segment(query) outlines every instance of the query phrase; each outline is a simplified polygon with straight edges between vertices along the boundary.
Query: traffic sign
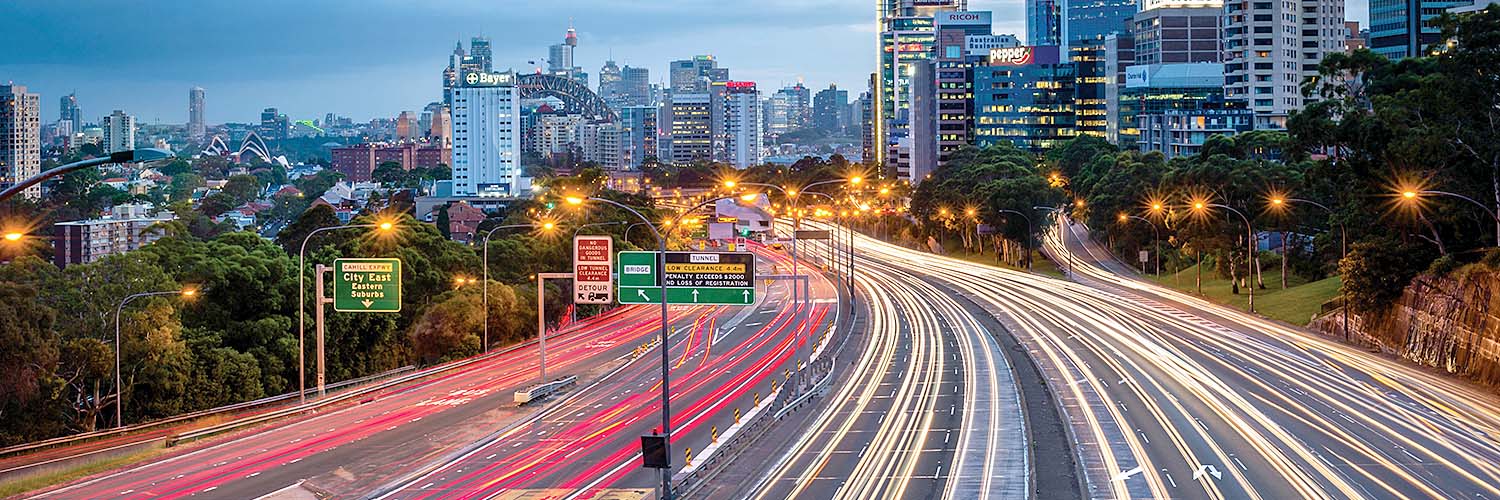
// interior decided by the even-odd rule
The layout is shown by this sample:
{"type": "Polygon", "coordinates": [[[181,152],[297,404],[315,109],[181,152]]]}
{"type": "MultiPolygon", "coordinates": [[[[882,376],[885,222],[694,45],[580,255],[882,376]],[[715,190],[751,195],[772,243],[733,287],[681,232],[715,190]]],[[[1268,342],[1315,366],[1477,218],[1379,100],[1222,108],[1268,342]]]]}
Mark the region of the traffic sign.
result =
{"type": "Polygon", "coordinates": [[[335,260],[333,298],[335,310],[341,312],[400,312],[402,303],[401,260],[392,258],[349,258],[335,260]]]}
{"type": "Polygon", "coordinates": [[[749,305],[754,302],[754,255],[746,253],[667,252],[665,273],[658,272],[657,252],[619,252],[619,302],[623,304],[661,303],[662,296],[658,277],[665,274],[667,304],[679,304],[749,305]]]}
{"type": "Polygon", "coordinates": [[[578,304],[606,304],[613,303],[611,276],[613,252],[611,236],[587,236],[581,235],[575,237],[573,256],[574,280],[574,302],[578,304]]]}

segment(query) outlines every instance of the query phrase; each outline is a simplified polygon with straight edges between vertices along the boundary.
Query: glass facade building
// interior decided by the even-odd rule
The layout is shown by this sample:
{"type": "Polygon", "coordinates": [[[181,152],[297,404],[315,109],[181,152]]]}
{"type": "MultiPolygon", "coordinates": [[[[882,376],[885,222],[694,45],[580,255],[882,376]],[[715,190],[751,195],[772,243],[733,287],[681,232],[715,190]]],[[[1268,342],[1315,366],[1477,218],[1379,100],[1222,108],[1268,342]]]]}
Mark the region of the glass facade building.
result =
{"type": "Polygon", "coordinates": [[[1020,60],[1022,64],[1007,64],[1003,61],[991,61],[990,65],[973,67],[974,82],[975,143],[983,147],[1003,141],[1008,141],[1023,149],[1037,153],[1076,137],[1074,70],[1072,64],[1060,63],[1055,47],[1023,47],[1033,53],[1050,51],[1050,57],[1030,57],[1020,60]]]}

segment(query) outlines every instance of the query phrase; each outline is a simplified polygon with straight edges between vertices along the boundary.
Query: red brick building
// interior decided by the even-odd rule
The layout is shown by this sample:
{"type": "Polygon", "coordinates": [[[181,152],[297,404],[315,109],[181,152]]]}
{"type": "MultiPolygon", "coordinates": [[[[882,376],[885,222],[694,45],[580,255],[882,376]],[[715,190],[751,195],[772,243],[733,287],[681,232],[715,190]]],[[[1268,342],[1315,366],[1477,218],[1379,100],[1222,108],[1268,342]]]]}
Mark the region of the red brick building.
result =
{"type": "Polygon", "coordinates": [[[344,175],[347,182],[367,182],[373,180],[371,176],[374,169],[383,162],[398,162],[407,170],[419,167],[428,168],[438,165],[451,165],[451,147],[441,147],[436,144],[406,143],[370,143],[332,149],[332,169],[344,175]]]}

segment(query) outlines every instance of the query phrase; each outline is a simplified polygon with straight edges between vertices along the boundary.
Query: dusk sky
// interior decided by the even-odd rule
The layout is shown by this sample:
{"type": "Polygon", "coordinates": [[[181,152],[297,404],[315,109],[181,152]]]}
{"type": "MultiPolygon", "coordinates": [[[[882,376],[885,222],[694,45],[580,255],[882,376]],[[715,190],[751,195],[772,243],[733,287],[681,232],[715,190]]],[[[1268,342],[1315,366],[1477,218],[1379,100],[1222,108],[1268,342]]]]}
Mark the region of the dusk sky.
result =
{"type": "MultiPolygon", "coordinates": [[[[257,121],[260,109],[274,105],[294,119],[313,119],[331,111],[361,121],[417,109],[441,97],[441,72],[456,41],[479,35],[491,38],[496,67],[530,71],[529,60],[544,66],[548,45],[560,42],[570,22],[580,32],[576,63],[590,73],[591,87],[597,88],[597,70],[611,54],[618,64],[649,67],[653,81],[665,81],[668,61],[713,53],[734,79],[756,81],[764,92],[801,80],[816,90],[834,82],[858,96],[874,64],[875,1],[867,0],[758,0],[739,2],[696,0],[319,0],[202,1],[7,0],[0,10],[0,80],[27,86],[41,96],[43,122],[56,121],[58,97],[75,91],[88,122],[119,108],[135,115],[143,123],[185,123],[188,89],[199,85],[207,90],[207,120],[211,123],[257,121]]],[[[1024,0],[971,0],[969,10],[993,10],[996,32],[1025,36],[1024,0]]],[[[1364,23],[1366,4],[1350,2],[1348,15],[1364,23]]]]}

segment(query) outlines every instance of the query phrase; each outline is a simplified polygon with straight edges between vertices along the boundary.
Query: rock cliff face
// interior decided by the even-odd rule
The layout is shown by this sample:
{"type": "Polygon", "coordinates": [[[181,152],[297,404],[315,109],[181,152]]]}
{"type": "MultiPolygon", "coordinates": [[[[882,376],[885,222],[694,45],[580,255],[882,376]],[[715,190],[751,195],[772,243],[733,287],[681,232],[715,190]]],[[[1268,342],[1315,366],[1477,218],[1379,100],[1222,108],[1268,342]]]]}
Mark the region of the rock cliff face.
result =
{"type": "MultiPolygon", "coordinates": [[[[1500,315],[1500,272],[1474,270],[1457,277],[1440,277],[1424,274],[1414,279],[1397,302],[1385,311],[1363,317],[1351,314],[1348,319],[1351,336],[1356,343],[1374,346],[1385,352],[1428,366],[1487,384],[1500,384],[1500,315]]],[[[1308,327],[1338,337],[1344,337],[1343,318],[1340,311],[1336,310],[1313,321],[1308,327]]]]}

